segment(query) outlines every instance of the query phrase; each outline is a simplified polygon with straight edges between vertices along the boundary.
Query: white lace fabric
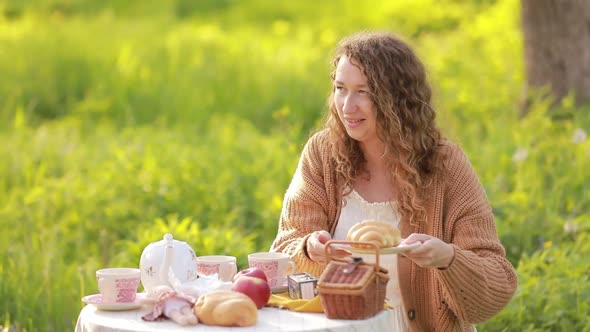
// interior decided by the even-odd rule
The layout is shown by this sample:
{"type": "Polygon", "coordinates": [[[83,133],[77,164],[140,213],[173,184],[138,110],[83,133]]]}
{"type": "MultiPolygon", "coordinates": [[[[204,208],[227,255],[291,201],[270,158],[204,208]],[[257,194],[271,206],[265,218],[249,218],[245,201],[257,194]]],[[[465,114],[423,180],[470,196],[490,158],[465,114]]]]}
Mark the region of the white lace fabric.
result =
{"type": "MultiPolygon", "coordinates": [[[[353,190],[345,197],[345,202],[342,208],[334,236],[334,240],[346,240],[346,236],[349,229],[354,225],[361,221],[368,219],[376,219],[389,222],[397,228],[401,219],[395,202],[367,202],[357,191],[353,190]]],[[[388,270],[390,279],[386,288],[386,296],[388,304],[393,308],[392,323],[393,331],[406,331],[405,317],[402,304],[397,267],[397,254],[380,255],[380,265],[388,270]]],[[[367,254],[353,254],[362,257],[364,261],[371,263],[375,263],[375,255],[367,254]]]]}

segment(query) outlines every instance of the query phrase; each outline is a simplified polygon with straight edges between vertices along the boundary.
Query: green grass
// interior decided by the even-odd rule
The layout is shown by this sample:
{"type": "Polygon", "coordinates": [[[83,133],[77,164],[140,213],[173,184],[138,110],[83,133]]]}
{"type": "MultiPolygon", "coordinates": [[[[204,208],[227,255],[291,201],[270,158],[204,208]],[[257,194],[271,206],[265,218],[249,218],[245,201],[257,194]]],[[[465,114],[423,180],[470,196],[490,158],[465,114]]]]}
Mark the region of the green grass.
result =
{"type": "Polygon", "coordinates": [[[0,325],[23,331],[71,331],[82,305],[80,297],[96,292],[94,271],[105,266],[137,266],[143,248],[169,231],[192,246],[198,254],[233,254],[244,267],[248,252],[267,250],[275,236],[282,200],[306,138],[321,122],[329,86],[329,60],[333,45],[340,37],[361,29],[384,29],[397,32],[409,41],[425,61],[434,90],[439,123],[448,137],[462,144],[479,175],[496,213],[498,231],[511,261],[517,266],[521,283],[515,299],[498,317],[477,326],[479,331],[587,330],[590,295],[587,288],[590,193],[586,185],[590,167],[590,140],[572,140],[575,130],[590,131],[590,105],[575,108],[569,99],[552,109],[545,98],[533,96],[528,116],[520,117],[524,83],[523,52],[518,0],[463,1],[405,0],[387,2],[235,1],[178,1],[149,2],[66,0],[0,1],[0,196],[0,325]]]}

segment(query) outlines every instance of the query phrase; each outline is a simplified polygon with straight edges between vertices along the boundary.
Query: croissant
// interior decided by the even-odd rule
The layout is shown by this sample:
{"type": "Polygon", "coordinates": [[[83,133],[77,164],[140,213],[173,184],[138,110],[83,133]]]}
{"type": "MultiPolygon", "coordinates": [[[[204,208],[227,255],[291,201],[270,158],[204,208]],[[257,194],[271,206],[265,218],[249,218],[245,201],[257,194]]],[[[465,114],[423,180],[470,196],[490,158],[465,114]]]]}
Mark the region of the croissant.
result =
{"type": "MultiPolygon", "coordinates": [[[[364,220],[350,228],[347,234],[347,240],[353,242],[363,241],[364,242],[374,242],[378,247],[383,248],[391,247],[399,245],[401,241],[401,234],[398,228],[387,222],[379,220],[364,220]]],[[[366,248],[372,248],[365,244],[350,244],[355,247],[366,248]]]]}

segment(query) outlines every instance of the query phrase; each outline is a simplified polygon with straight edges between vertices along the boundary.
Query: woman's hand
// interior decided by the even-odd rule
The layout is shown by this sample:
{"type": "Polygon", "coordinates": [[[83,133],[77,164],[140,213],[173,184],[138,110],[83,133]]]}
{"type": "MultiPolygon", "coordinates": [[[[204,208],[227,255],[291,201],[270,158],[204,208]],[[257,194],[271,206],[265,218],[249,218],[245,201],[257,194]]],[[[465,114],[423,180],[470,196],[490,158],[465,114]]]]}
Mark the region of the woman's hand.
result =
{"type": "Polygon", "coordinates": [[[316,231],[308,238],[306,243],[308,256],[309,256],[311,260],[322,263],[326,263],[325,252],[325,243],[331,239],[331,235],[326,231],[316,231]]]}
{"type": "Polygon", "coordinates": [[[421,245],[416,248],[406,252],[402,255],[412,260],[418,265],[422,267],[444,269],[449,267],[454,257],[454,248],[449,244],[435,237],[425,234],[413,233],[399,245],[410,245],[416,243],[421,243],[421,245]]]}
{"type": "MultiPolygon", "coordinates": [[[[306,246],[307,248],[307,253],[311,260],[321,263],[326,263],[325,250],[325,243],[332,239],[330,233],[326,231],[315,231],[307,240],[306,246]]],[[[339,257],[351,255],[348,251],[341,250],[335,250],[332,245],[330,248],[332,255],[339,257]]]]}

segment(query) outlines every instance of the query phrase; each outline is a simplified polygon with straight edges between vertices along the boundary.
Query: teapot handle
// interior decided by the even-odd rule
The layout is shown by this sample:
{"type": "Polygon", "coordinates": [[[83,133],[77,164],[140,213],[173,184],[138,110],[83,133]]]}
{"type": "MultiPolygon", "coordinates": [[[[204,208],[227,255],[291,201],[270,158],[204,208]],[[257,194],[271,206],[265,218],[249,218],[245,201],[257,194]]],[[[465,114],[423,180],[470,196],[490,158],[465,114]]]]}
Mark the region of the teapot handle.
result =
{"type": "Polygon", "coordinates": [[[166,243],[164,251],[164,259],[161,266],[159,273],[159,279],[162,285],[166,285],[170,286],[170,284],[168,276],[168,272],[170,268],[174,255],[174,251],[173,238],[172,234],[168,233],[163,236],[166,243]]]}

